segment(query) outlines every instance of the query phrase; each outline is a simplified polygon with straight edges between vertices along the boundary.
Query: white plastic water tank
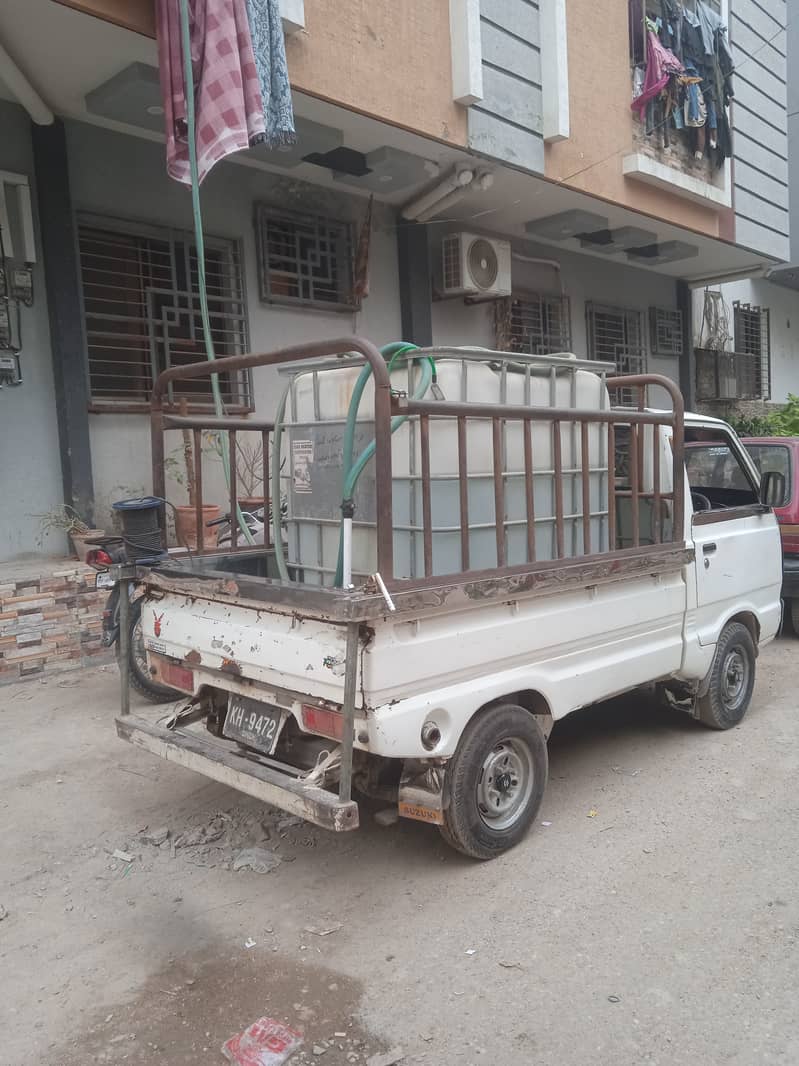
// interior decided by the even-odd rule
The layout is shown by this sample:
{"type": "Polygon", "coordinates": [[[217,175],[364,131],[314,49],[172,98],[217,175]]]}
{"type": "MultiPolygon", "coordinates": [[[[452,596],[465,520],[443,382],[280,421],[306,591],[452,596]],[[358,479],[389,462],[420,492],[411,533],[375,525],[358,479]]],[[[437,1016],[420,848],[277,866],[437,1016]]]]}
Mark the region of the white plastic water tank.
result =
{"type": "MultiPolygon", "coordinates": [[[[361,367],[333,367],[294,373],[283,442],[289,503],[287,542],[288,562],[300,569],[305,582],[331,584],[338,553],[343,480],[342,453],[345,424],[351,398],[361,367]]],[[[493,352],[460,354],[456,348],[436,355],[437,383],[446,401],[606,411],[610,405],[602,375],[569,364],[577,361],[561,358],[525,364],[523,357],[493,352]]],[[[393,505],[395,576],[424,577],[422,520],[421,447],[418,419],[404,423],[392,436],[393,505]]],[[[458,574],[462,568],[456,418],[430,419],[430,450],[433,574],[458,574]]],[[[467,421],[467,452],[470,570],[497,566],[492,427],[490,420],[467,421]]],[[[520,421],[503,422],[502,470],[505,488],[505,529],[508,566],[527,561],[526,500],[523,431],[520,421]]],[[[556,557],[553,428],[550,422],[533,422],[532,439],[536,560],[543,561],[556,557]]],[[[580,429],[572,422],[560,425],[564,514],[564,555],[583,555],[580,429]]],[[[607,550],[607,429],[596,422],[589,427],[591,551],[607,550]]],[[[370,460],[356,488],[353,540],[353,573],[362,576],[376,569],[374,465],[370,460]]],[[[374,436],[374,388],[370,377],[359,406],[355,458],[374,436]]],[[[403,365],[391,371],[392,388],[411,394],[420,378],[420,366],[403,365]]]]}

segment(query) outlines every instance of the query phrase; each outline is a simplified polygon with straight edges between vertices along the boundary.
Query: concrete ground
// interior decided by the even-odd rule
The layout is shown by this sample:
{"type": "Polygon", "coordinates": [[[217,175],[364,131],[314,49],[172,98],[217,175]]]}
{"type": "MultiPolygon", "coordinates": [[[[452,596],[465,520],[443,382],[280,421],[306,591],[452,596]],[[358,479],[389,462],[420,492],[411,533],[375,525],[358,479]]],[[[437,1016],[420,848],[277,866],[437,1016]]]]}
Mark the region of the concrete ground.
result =
{"type": "Polygon", "coordinates": [[[799,971],[799,792],[798,642],[791,636],[763,652],[753,707],[740,728],[718,735],[634,697],[575,715],[557,727],[551,740],[551,780],[537,827],[519,848],[490,864],[475,864],[450,851],[431,827],[406,822],[382,829],[366,810],[359,833],[336,837],[303,825],[285,824],[285,816],[117,741],[111,723],[118,694],[113,666],[0,691],[0,903],[7,912],[0,922],[0,1063],[82,1066],[92,1063],[222,1064],[221,1043],[263,1014],[285,1021],[306,1033],[296,1062],[363,1063],[379,1052],[401,1047],[405,1061],[456,1066],[490,1063],[597,1066],[791,1063],[799,1061],[795,980],[799,971]],[[284,859],[270,874],[230,868],[241,847],[261,844],[284,859]],[[170,837],[159,847],[144,840],[165,826],[170,837]]]}

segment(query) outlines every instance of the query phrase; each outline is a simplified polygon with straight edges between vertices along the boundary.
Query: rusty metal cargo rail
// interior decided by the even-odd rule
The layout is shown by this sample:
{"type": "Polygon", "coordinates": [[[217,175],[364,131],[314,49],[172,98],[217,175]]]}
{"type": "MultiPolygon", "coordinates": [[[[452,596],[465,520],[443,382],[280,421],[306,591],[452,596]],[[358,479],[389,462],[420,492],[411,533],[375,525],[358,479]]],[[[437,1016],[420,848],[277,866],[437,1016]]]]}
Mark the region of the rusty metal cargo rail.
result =
{"type": "MultiPolygon", "coordinates": [[[[188,419],[164,410],[164,399],[173,380],[234,373],[252,367],[309,362],[346,353],[360,355],[371,367],[374,384],[376,530],[377,568],[384,582],[393,591],[478,581],[560,568],[577,560],[586,565],[613,560],[638,559],[644,552],[653,562],[684,547],[684,462],[683,399],[677,387],[667,378],[656,375],[609,378],[606,383],[610,391],[638,394],[638,407],[600,410],[419,400],[392,393],[387,364],[376,347],[362,338],[346,337],[339,340],[292,347],[268,353],[243,355],[168,369],[157,378],[150,403],[154,493],[165,496],[164,433],[172,428],[192,431],[198,456],[202,428],[215,428],[229,433],[234,455],[237,431],[258,430],[262,434],[264,463],[268,462],[270,423],[254,423],[244,419],[188,419]],[[395,414],[418,420],[421,442],[422,530],[424,577],[413,579],[395,579],[392,486],[391,421],[395,414]],[[430,421],[449,420],[457,425],[461,544],[461,571],[443,576],[432,574],[433,540],[430,459],[430,421]],[[466,444],[468,423],[479,419],[492,425],[492,464],[496,530],[496,566],[488,570],[471,570],[469,554],[469,510],[466,444]],[[505,425],[519,423],[524,436],[524,472],[526,476],[526,561],[508,566],[505,519],[505,472],[502,465],[502,439],[505,425]],[[531,426],[544,423],[550,427],[555,493],[555,557],[543,560],[536,558],[534,493],[531,486],[534,463],[531,426]],[[569,554],[565,551],[563,481],[562,434],[567,428],[579,434],[581,516],[583,551],[569,554]],[[605,426],[608,461],[607,480],[607,549],[594,542],[591,525],[589,444],[588,435],[590,427],[605,426]],[[660,434],[651,432],[652,488],[644,488],[646,426],[668,428],[671,433],[671,489],[662,490],[660,434]],[[619,484],[614,465],[619,428],[629,433],[629,483],[619,484]],[[629,546],[616,546],[617,502],[629,498],[631,529],[629,546]],[[672,411],[645,410],[648,387],[662,388],[671,398],[672,411]],[[651,543],[642,541],[639,504],[644,500],[651,501],[653,516],[651,543]],[[665,523],[663,503],[671,503],[671,523],[665,523]]],[[[202,486],[196,504],[197,542],[201,546],[202,486]]],[[[232,471],[230,499],[232,512],[236,502],[236,474],[232,471]]],[[[232,551],[242,551],[234,525],[232,551]]]]}

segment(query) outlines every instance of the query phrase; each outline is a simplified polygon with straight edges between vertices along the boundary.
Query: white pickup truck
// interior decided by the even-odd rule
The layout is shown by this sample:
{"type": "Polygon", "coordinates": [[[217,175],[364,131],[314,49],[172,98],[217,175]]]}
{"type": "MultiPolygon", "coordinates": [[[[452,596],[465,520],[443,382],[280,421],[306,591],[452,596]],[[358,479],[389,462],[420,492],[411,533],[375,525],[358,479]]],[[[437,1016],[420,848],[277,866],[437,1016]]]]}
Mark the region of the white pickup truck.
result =
{"type": "MultiPolygon", "coordinates": [[[[664,377],[613,378],[608,367],[569,356],[539,357],[471,349],[377,349],[360,338],[219,361],[216,368],[232,375],[257,365],[284,364],[288,380],[275,427],[259,426],[273,473],[272,499],[289,496],[284,519],[274,506],[273,536],[263,545],[234,544],[227,554],[202,553],[137,567],[147,659],[155,681],[186,693],[186,706],[169,729],[142,714],[123,713],[116,721],[121,738],[332,830],[356,829],[360,810],[351,790],[396,804],[400,815],[437,825],[450,845],[477,859],[492,858],[521,841],[536,817],[547,781],[547,739],[555,722],[579,708],[640,687],[657,687],[663,697],[715,730],[741,723],[752,696],[758,650],[775,637],[781,623],[781,542],[768,497],[780,489],[758,474],[730,427],[715,419],[683,414],[681,395],[664,377]],[[669,397],[672,410],[652,410],[644,398],[650,386],[669,397]]],[[[191,419],[165,413],[162,400],[172,378],[208,374],[207,363],[167,371],[156,384],[152,405],[155,496],[165,495],[160,465],[168,432],[213,428],[236,435],[253,427],[245,420],[191,419]]]]}

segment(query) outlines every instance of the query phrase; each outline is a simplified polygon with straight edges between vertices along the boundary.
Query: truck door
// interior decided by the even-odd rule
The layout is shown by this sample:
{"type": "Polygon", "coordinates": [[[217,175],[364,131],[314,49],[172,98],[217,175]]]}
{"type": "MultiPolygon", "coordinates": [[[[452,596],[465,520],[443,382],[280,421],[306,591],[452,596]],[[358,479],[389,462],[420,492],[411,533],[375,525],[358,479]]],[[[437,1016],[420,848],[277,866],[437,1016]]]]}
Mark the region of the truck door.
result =
{"type": "Polygon", "coordinates": [[[689,623],[696,629],[701,644],[714,644],[727,620],[733,615],[748,610],[756,614],[761,623],[763,639],[773,636],[778,628],[781,614],[780,594],[782,563],[778,527],[772,511],[760,503],[757,476],[739,442],[722,425],[686,428],[686,466],[693,510],[692,535],[695,549],[696,604],[689,612],[689,623]]]}

